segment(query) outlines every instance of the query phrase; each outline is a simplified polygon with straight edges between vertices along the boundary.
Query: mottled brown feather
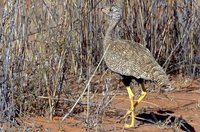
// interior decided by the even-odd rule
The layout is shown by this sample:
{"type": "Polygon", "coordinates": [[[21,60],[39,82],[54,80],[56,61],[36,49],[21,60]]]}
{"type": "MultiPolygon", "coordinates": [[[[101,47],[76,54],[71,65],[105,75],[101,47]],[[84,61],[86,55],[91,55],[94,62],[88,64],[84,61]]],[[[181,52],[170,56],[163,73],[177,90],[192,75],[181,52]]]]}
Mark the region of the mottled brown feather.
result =
{"type": "Polygon", "coordinates": [[[171,90],[171,86],[168,77],[162,67],[158,64],[149,50],[145,47],[142,44],[127,40],[117,40],[111,37],[112,32],[115,27],[119,21],[120,20],[119,16],[121,12],[114,7],[110,8],[114,8],[112,13],[112,9],[108,8],[104,9],[104,12],[110,16],[110,18],[109,23],[110,23],[105,36],[103,45],[105,54],[104,59],[108,68],[117,73],[123,75],[128,76],[132,76],[138,79],[142,79],[156,81],[163,89],[163,90],[167,91],[171,90]]]}

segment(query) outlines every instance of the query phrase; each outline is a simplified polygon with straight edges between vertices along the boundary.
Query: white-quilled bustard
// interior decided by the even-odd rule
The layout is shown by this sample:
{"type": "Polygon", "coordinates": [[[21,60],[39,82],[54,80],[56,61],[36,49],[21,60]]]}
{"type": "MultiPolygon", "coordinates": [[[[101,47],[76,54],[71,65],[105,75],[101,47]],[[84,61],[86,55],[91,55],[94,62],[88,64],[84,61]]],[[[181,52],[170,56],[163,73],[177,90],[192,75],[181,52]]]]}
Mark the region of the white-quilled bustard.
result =
{"type": "Polygon", "coordinates": [[[112,33],[114,29],[122,17],[122,11],[119,7],[115,6],[109,6],[107,7],[102,8],[102,12],[103,12],[108,15],[107,19],[108,17],[109,26],[106,32],[105,37],[103,43],[104,52],[106,52],[104,58],[104,60],[108,68],[112,71],[119,74],[124,77],[123,81],[126,86],[130,101],[130,108],[124,117],[130,116],[131,118],[131,123],[129,124],[125,124],[124,128],[129,128],[134,127],[134,122],[135,118],[134,111],[136,106],[143,100],[146,95],[146,90],[144,86],[143,80],[149,80],[157,82],[157,83],[163,91],[170,91],[173,89],[170,84],[168,77],[162,67],[158,64],[153,56],[148,49],[141,44],[128,40],[117,39],[112,37],[112,33]],[[134,95],[130,87],[130,82],[131,84],[132,79],[134,79],[140,83],[142,88],[141,91],[141,95],[138,100],[134,103],[134,95]]]}

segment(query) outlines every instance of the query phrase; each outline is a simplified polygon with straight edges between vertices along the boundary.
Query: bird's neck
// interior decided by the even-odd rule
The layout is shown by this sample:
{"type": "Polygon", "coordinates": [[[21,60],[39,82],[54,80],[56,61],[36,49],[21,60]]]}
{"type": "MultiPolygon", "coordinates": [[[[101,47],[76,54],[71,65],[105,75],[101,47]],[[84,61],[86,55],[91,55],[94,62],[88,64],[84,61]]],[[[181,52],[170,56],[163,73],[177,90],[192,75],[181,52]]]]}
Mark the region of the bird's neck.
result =
{"type": "Polygon", "coordinates": [[[110,20],[109,22],[109,26],[106,32],[104,40],[104,49],[105,49],[107,45],[109,42],[109,41],[113,40],[112,35],[113,31],[118,23],[119,21],[118,20],[116,21],[110,20]]]}

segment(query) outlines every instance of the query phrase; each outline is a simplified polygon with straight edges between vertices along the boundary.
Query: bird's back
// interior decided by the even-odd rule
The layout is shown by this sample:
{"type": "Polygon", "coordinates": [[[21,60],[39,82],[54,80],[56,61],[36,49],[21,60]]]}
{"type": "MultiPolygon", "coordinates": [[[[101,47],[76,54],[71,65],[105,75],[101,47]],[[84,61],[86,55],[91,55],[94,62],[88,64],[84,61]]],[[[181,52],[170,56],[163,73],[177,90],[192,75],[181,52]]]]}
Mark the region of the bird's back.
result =
{"type": "Polygon", "coordinates": [[[105,61],[107,66],[113,71],[122,75],[131,76],[133,76],[139,79],[140,78],[147,80],[157,81],[161,86],[168,85],[170,85],[170,83],[167,76],[165,72],[162,68],[156,61],[153,56],[147,48],[142,45],[138,43],[126,40],[116,40],[112,41],[108,41],[104,43],[104,50],[109,44],[109,47],[104,58],[105,61]]]}

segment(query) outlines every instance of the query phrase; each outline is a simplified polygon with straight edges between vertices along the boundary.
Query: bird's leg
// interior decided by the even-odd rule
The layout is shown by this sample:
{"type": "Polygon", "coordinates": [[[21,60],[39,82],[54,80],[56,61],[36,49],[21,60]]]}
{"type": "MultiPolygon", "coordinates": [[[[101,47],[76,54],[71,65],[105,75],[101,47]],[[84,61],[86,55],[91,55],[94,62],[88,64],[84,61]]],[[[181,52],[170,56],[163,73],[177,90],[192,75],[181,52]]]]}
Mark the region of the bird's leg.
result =
{"type": "Polygon", "coordinates": [[[124,117],[125,119],[130,113],[131,115],[131,124],[125,124],[124,126],[125,128],[129,128],[134,127],[134,122],[135,118],[134,111],[135,107],[134,109],[135,105],[134,107],[134,101],[133,103],[134,99],[134,95],[129,85],[127,88],[128,96],[129,94],[130,105],[130,109],[129,109],[124,117]]]}
{"type": "Polygon", "coordinates": [[[130,102],[130,108],[122,119],[123,119],[130,115],[131,117],[131,124],[125,124],[124,126],[125,128],[129,128],[134,127],[135,117],[135,112],[134,114],[136,106],[143,100],[147,93],[147,92],[143,83],[142,81],[141,85],[142,87],[141,91],[141,95],[138,100],[134,103],[134,95],[129,85],[127,88],[128,93],[130,102]]]}
{"type": "Polygon", "coordinates": [[[134,103],[134,107],[135,107],[143,100],[147,93],[146,89],[143,82],[141,84],[142,87],[141,91],[141,95],[138,100],[134,103]]]}

